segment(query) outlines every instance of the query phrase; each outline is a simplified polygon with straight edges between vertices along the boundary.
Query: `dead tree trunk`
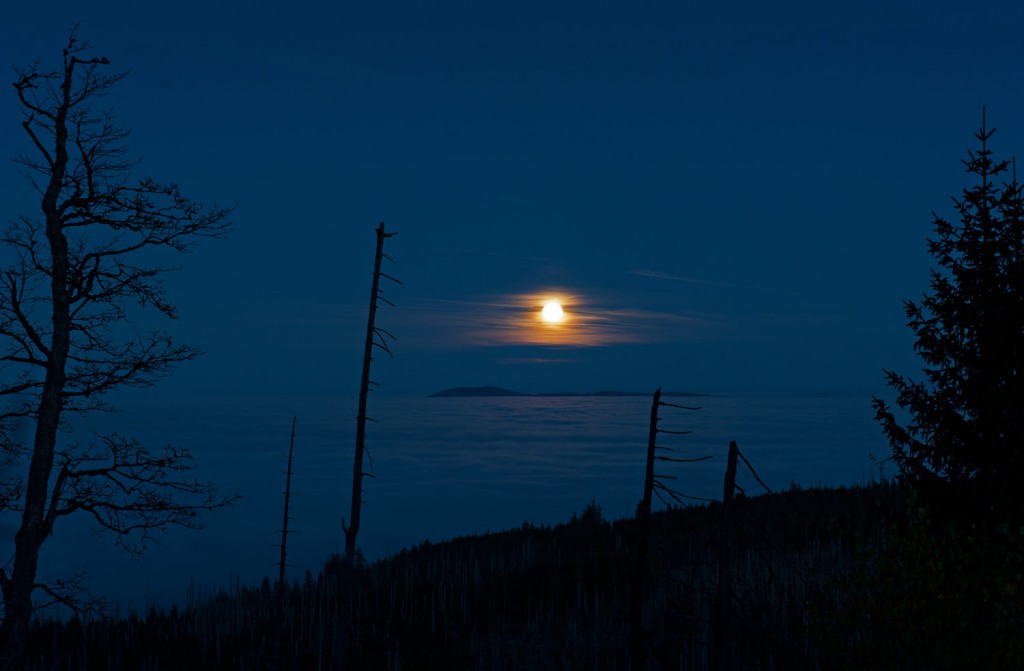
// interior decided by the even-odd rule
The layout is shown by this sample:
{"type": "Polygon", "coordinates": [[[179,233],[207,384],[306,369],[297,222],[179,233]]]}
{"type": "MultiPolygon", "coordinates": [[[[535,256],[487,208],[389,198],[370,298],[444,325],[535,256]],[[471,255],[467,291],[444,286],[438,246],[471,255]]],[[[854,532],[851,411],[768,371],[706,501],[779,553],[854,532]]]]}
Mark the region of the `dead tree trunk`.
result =
{"type": "Polygon", "coordinates": [[[54,464],[58,428],[62,418],[71,329],[69,279],[69,245],[61,218],[59,198],[69,160],[67,119],[71,109],[72,68],[66,66],[61,88],[61,97],[53,123],[56,147],[41,205],[45,218],[45,235],[50,249],[50,293],[52,313],[52,330],[45,370],[45,377],[35,416],[36,427],[26,487],[21,525],[15,537],[15,554],[13,570],[10,578],[0,569],[0,585],[3,589],[5,616],[0,629],[0,659],[5,667],[13,668],[21,659],[33,609],[31,597],[34,590],[40,549],[52,529],[52,522],[46,518],[49,483],[54,464]]]}
{"type": "Polygon", "coordinates": [[[655,481],[655,460],[657,436],[658,431],[657,424],[659,420],[658,413],[661,395],[660,386],[653,395],[650,417],[648,443],[646,461],[645,480],[642,500],[638,512],[638,518],[643,519],[650,515],[655,481]]]}
{"type": "Polygon", "coordinates": [[[630,619],[630,631],[631,661],[634,668],[639,668],[644,654],[642,616],[643,603],[646,589],[647,555],[650,530],[650,518],[655,480],[655,471],[654,466],[657,437],[658,412],[661,394],[660,386],[654,393],[651,408],[643,496],[637,510],[637,528],[636,565],[634,569],[630,619]]]}
{"type": "Polygon", "coordinates": [[[356,584],[360,572],[356,560],[356,540],[360,528],[363,476],[373,477],[371,460],[371,472],[364,471],[365,438],[366,422],[370,419],[366,414],[367,399],[371,384],[376,385],[369,377],[374,346],[392,355],[386,339],[394,339],[393,335],[375,325],[378,300],[393,305],[381,295],[380,280],[384,278],[402,284],[398,280],[380,271],[382,260],[389,257],[383,252],[384,241],[396,233],[385,233],[383,221],[376,230],[376,251],[370,298],[358,407],[351,506],[351,524],[346,526],[344,517],[342,523],[346,544],[345,558],[340,577],[341,597],[338,604],[339,614],[335,621],[332,658],[336,668],[348,668],[351,664],[356,604],[356,584]]]}
{"type": "Polygon", "coordinates": [[[279,571],[278,584],[283,585],[285,581],[286,568],[288,524],[290,520],[289,512],[290,508],[290,486],[292,475],[292,469],[294,446],[295,433],[297,418],[293,416],[286,475],[286,488],[284,494],[284,500],[282,534],[280,549],[279,571]]]}
{"type": "Polygon", "coordinates": [[[663,405],[688,410],[698,410],[702,408],[675,404],[663,401],[660,386],[653,394],[650,416],[643,496],[637,508],[637,541],[630,620],[631,656],[633,665],[639,665],[646,654],[642,621],[642,612],[645,595],[649,584],[647,563],[651,538],[651,519],[653,500],[655,496],[667,506],[684,503],[685,495],[667,484],[665,480],[676,480],[677,476],[657,472],[655,462],[689,463],[707,460],[710,456],[691,458],[677,458],[658,454],[658,450],[674,454],[675,448],[657,444],[658,434],[687,435],[692,431],[677,431],[658,428],[660,409],[663,405]]]}
{"type": "Polygon", "coordinates": [[[290,486],[291,482],[295,432],[297,417],[293,417],[286,475],[286,487],[284,493],[284,507],[280,549],[279,574],[276,589],[276,616],[275,639],[275,661],[277,670],[283,668],[282,661],[282,643],[285,615],[285,603],[287,591],[287,587],[285,582],[286,572],[287,543],[290,501],[290,486]]]}
{"type": "Polygon", "coordinates": [[[372,475],[365,472],[363,465],[365,449],[366,410],[368,394],[373,383],[369,378],[374,346],[378,347],[391,354],[385,338],[394,338],[391,334],[375,326],[375,322],[378,300],[389,302],[381,297],[380,282],[381,276],[396,282],[397,280],[381,272],[382,259],[387,257],[383,251],[385,238],[393,237],[396,233],[385,233],[383,221],[376,230],[377,237],[374,269],[370,295],[368,317],[358,407],[351,506],[351,523],[346,527],[344,517],[342,523],[345,539],[345,549],[346,557],[350,563],[355,559],[357,535],[360,529],[362,494],[362,482],[364,475],[372,475]]]}
{"type": "Polygon", "coordinates": [[[731,580],[733,507],[738,448],[734,440],[729,447],[727,466],[723,492],[723,513],[721,547],[718,582],[718,611],[715,643],[718,671],[727,671],[733,667],[731,655],[733,643],[732,636],[732,578],[731,580]]]}

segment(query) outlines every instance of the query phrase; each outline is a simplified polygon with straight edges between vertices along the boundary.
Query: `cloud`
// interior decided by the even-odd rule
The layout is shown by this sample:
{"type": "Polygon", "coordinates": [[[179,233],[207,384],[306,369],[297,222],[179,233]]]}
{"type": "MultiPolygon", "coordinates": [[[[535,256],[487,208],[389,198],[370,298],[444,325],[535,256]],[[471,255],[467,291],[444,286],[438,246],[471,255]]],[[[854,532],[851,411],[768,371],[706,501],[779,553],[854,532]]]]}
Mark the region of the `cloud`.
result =
{"type": "Polygon", "coordinates": [[[521,255],[515,255],[503,252],[499,252],[487,250],[447,247],[442,249],[448,252],[458,254],[463,254],[477,257],[486,256],[517,261],[522,261],[535,263],[539,262],[544,263],[554,263],[554,258],[543,256],[521,255]]]}
{"type": "Polygon", "coordinates": [[[675,341],[707,327],[711,321],[705,316],[639,309],[624,309],[609,306],[577,293],[558,289],[552,289],[526,293],[491,296],[468,300],[420,299],[405,315],[407,330],[415,332],[418,342],[428,342],[436,346],[532,346],[580,348],[675,341]],[[541,321],[540,311],[546,301],[557,300],[565,310],[565,319],[557,324],[541,321]]]}
{"type": "Polygon", "coordinates": [[[711,286],[728,287],[736,286],[732,284],[716,282],[681,276],[659,271],[646,269],[636,269],[628,271],[628,274],[667,280],[696,284],[711,286]]]}
{"type": "Polygon", "coordinates": [[[797,292],[760,285],[739,285],[731,283],[724,283],[682,276],[655,270],[645,269],[635,269],[626,272],[627,274],[686,283],[718,287],[749,289],[754,289],[788,295],[795,296],[800,294],[797,292]]]}
{"type": "Polygon", "coordinates": [[[545,364],[554,363],[580,363],[575,359],[560,357],[506,357],[497,360],[497,363],[507,365],[545,364]]]}

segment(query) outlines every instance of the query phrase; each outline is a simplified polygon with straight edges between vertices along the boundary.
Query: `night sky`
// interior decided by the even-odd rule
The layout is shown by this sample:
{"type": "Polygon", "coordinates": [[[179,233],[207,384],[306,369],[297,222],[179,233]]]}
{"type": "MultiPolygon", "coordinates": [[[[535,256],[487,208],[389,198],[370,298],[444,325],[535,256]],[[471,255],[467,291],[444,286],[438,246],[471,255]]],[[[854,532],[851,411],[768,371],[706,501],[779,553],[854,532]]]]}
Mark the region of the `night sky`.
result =
{"type": "MultiPolygon", "coordinates": [[[[387,287],[396,309],[382,309],[377,323],[396,335],[395,358],[374,370],[386,393],[425,393],[452,386],[493,384],[528,391],[666,388],[695,391],[798,389],[884,391],[882,367],[912,373],[917,367],[900,302],[926,290],[931,211],[952,214],[951,199],[965,185],[962,160],[986,105],[1003,157],[1024,148],[1022,8],[1017,3],[873,2],[840,5],[814,3],[355,3],[347,2],[7,3],[0,14],[0,60],[9,65],[55,63],[72,21],[128,77],[108,100],[132,131],[131,147],[142,160],[138,174],[178,182],[196,200],[237,205],[230,239],[205,243],[167,283],[182,315],[172,331],[208,353],[160,384],[163,392],[356,393],[377,222],[400,234],[387,244],[403,286],[387,287]],[[570,320],[556,333],[537,330],[538,301],[549,294],[563,297],[570,320]]],[[[38,210],[32,194],[10,161],[0,168],[0,198],[6,219],[38,210]]],[[[27,147],[12,89],[0,99],[0,154],[27,147]]]]}

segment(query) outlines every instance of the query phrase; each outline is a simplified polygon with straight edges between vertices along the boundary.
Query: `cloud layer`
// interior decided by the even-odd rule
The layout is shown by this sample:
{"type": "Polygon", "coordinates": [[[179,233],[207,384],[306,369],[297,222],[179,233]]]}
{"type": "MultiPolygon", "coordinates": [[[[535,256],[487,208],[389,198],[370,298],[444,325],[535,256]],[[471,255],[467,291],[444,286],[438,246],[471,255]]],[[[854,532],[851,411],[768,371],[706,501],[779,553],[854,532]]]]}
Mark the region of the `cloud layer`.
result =
{"type": "Polygon", "coordinates": [[[404,317],[413,321],[418,337],[440,344],[477,347],[506,346],[533,346],[583,348],[628,344],[671,342],[708,325],[708,317],[615,306],[568,290],[552,289],[525,293],[497,295],[470,300],[423,299],[404,317]],[[540,317],[542,306],[549,301],[557,301],[564,309],[564,320],[556,323],[544,322],[540,317]]]}

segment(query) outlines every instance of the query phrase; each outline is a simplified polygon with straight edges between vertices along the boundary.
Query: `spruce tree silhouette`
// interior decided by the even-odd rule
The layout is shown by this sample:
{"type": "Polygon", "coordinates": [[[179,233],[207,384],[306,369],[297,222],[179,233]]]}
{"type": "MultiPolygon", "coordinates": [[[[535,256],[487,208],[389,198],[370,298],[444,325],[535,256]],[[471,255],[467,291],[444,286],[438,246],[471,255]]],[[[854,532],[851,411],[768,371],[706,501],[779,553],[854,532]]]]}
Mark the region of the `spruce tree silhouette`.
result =
{"type": "Polygon", "coordinates": [[[978,180],[953,201],[960,218],[956,224],[934,214],[935,238],[928,241],[928,249],[939,265],[931,271],[930,290],[919,302],[905,301],[905,311],[916,338],[914,348],[924,361],[924,381],[911,380],[886,370],[887,384],[897,392],[896,404],[910,417],[902,424],[891,407],[878,397],[873,400],[876,416],[890,442],[902,481],[918,494],[922,502],[938,510],[943,499],[956,507],[944,512],[968,515],[976,519],[1018,519],[1024,516],[1024,290],[1024,204],[1012,161],[995,160],[989,142],[996,130],[987,128],[983,112],[982,127],[974,134],[981,147],[964,161],[965,169],[978,180]]]}

